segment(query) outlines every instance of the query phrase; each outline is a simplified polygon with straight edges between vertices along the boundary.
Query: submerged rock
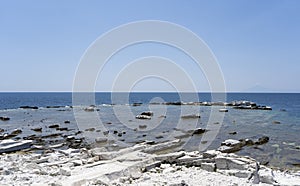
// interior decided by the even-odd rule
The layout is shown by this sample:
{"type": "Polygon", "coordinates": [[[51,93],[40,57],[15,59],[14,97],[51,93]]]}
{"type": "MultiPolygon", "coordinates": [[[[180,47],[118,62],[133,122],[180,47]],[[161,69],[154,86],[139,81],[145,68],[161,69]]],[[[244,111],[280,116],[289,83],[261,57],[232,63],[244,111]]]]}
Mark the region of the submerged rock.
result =
{"type": "Polygon", "coordinates": [[[139,125],[140,130],[141,129],[143,129],[147,128],[147,125],[139,125]]]}
{"type": "Polygon", "coordinates": [[[198,128],[196,129],[188,132],[192,132],[192,135],[198,134],[202,134],[206,132],[207,130],[206,129],[198,128]]]}
{"type": "Polygon", "coordinates": [[[200,114],[193,114],[191,115],[186,115],[180,117],[183,119],[196,119],[201,117],[200,114]]]}
{"type": "Polygon", "coordinates": [[[232,132],[227,133],[231,135],[236,135],[238,133],[236,131],[232,131],[232,132]]]}
{"type": "Polygon", "coordinates": [[[42,132],[42,127],[40,127],[36,128],[30,129],[36,132],[42,132]]]}
{"type": "Polygon", "coordinates": [[[89,131],[92,132],[96,130],[96,129],[92,127],[93,128],[89,128],[85,129],[85,131],[89,131]]]}
{"type": "Polygon", "coordinates": [[[267,143],[269,141],[269,137],[268,136],[264,136],[260,138],[259,137],[258,141],[255,142],[256,145],[261,145],[267,143]]]}

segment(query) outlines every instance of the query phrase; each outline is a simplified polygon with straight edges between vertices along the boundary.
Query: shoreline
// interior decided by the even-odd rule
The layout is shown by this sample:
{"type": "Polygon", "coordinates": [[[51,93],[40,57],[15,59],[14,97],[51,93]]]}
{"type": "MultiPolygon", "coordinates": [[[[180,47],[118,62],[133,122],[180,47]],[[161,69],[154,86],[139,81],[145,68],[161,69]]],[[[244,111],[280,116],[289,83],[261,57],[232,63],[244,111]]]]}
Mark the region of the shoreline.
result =
{"type": "Polygon", "coordinates": [[[2,175],[0,181],[0,185],[56,185],[54,186],[65,185],[156,185],[198,185],[200,179],[202,181],[200,185],[217,185],[221,183],[224,185],[295,185],[300,184],[300,171],[284,171],[274,170],[266,166],[262,165],[254,159],[246,156],[239,156],[233,153],[222,153],[216,150],[211,150],[201,153],[196,151],[190,152],[181,151],[177,152],[166,152],[170,149],[181,144],[181,140],[175,140],[162,143],[154,144],[147,142],[143,143],[116,151],[107,151],[107,149],[102,147],[96,147],[89,150],[85,148],[75,149],[70,148],[65,150],[50,149],[42,154],[21,151],[13,153],[0,155],[0,171],[2,175]]]}

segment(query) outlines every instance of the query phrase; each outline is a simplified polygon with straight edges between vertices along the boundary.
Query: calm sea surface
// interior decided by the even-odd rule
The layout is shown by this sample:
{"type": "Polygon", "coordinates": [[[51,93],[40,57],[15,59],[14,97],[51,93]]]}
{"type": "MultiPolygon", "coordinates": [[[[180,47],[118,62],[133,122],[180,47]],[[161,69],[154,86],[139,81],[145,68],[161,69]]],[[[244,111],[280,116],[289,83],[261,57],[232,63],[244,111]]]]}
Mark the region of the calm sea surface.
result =
{"type": "MultiPolygon", "coordinates": [[[[187,143],[181,147],[185,150],[198,150],[202,135],[185,137],[182,131],[199,127],[205,128],[208,122],[211,111],[211,107],[200,106],[150,105],[149,102],[206,101],[211,101],[211,95],[208,93],[198,93],[199,100],[194,100],[193,96],[185,96],[183,101],[177,93],[130,93],[128,103],[124,97],[125,94],[119,93],[112,102],[111,93],[96,93],[95,98],[95,103],[99,111],[96,111],[102,124],[100,124],[86,116],[78,127],[72,108],[64,107],[68,105],[72,105],[72,93],[0,93],[0,116],[6,116],[12,118],[8,121],[0,121],[0,128],[5,130],[5,132],[18,128],[23,130],[21,137],[32,133],[31,128],[38,126],[45,127],[45,132],[52,132],[45,126],[54,123],[59,123],[63,126],[65,120],[70,120],[72,125],[68,125],[69,128],[78,129],[93,127],[99,130],[117,131],[125,131],[124,135],[120,136],[110,136],[113,141],[122,141],[123,144],[133,144],[140,141],[147,140],[163,141],[169,139],[181,137],[187,143]],[[145,110],[149,110],[154,111],[154,117],[150,120],[136,120],[133,116],[145,110]],[[199,120],[182,120],[179,115],[188,114],[197,114],[200,113],[201,117],[199,120]],[[37,106],[40,108],[36,110],[19,109],[20,106],[37,106]],[[147,129],[136,130],[140,125],[146,125],[147,129]],[[141,106],[129,106],[133,103],[142,103],[141,106]],[[60,108],[45,108],[48,106],[63,106],[60,108]],[[159,117],[164,114],[167,117],[159,117]]],[[[213,149],[219,147],[222,141],[230,138],[235,139],[249,138],[255,140],[264,135],[270,137],[270,141],[267,144],[255,147],[244,147],[238,154],[247,155],[255,158],[274,167],[300,169],[300,94],[278,93],[227,93],[227,102],[238,100],[247,100],[272,107],[273,111],[257,110],[237,110],[229,107],[229,112],[225,114],[224,121],[219,121],[220,129],[219,133],[208,148],[213,149]],[[228,134],[233,131],[238,133],[235,135],[228,134]],[[274,124],[274,121],[280,122],[280,124],[274,124]]],[[[97,136],[96,132],[86,135],[97,136]]],[[[72,135],[72,130],[68,132],[72,135]]]]}

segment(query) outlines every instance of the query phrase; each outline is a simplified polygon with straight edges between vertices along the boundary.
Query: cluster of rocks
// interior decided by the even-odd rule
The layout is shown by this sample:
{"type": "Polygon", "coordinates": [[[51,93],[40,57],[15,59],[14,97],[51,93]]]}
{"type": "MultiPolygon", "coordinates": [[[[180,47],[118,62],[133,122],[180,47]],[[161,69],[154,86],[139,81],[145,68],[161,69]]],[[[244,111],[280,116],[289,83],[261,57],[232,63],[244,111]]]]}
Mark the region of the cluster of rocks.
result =
{"type": "MultiPolygon", "coordinates": [[[[145,111],[135,116],[136,119],[143,119],[150,120],[154,114],[152,111],[145,111]]],[[[196,119],[201,118],[200,114],[191,114],[189,115],[184,115],[180,117],[183,119],[196,119]]],[[[159,116],[162,118],[166,118],[166,116],[162,115],[163,116],[159,116]]]]}
{"type": "Polygon", "coordinates": [[[70,148],[77,148],[86,147],[89,145],[85,141],[80,131],[68,128],[68,124],[71,122],[67,119],[64,126],[58,123],[48,125],[40,126],[36,126],[28,130],[33,132],[24,131],[23,133],[24,128],[20,129],[19,128],[11,130],[5,130],[0,128],[0,138],[1,142],[0,153],[7,152],[12,152],[24,149],[24,150],[29,148],[33,150],[47,150],[55,148],[63,148],[61,147],[70,148]],[[45,129],[45,132],[42,130],[45,129]]]}
{"type": "MultiPolygon", "coordinates": [[[[245,109],[264,110],[271,110],[273,109],[269,106],[262,106],[257,104],[257,103],[249,101],[244,101],[245,100],[241,101],[223,102],[166,102],[160,103],[154,102],[149,104],[159,105],[157,104],[168,105],[188,105],[207,106],[226,106],[231,107],[237,109],[245,109]]],[[[220,110],[220,112],[228,112],[227,108],[223,110],[220,110]]]]}
{"type": "MultiPolygon", "coordinates": [[[[67,104],[67,106],[55,105],[51,105],[49,106],[44,107],[47,108],[74,108],[72,106],[68,106],[67,104]]],[[[31,106],[25,105],[27,106],[21,106],[18,108],[25,109],[31,109],[36,110],[40,108],[37,106],[31,106]]]]}
{"type": "Polygon", "coordinates": [[[1,175],[0,184],[15,185],[101,185],[121,185],[136,184],[146,182],[152,185],[155,184],[155,174],[159,173],[157,177],[163,174],[169,174],[178,172],[192,174],[198,176],[193,178],[187,176],[182,182],[181,177],[171,181],[169,176],[165,181],[177,182],[188,185],[196,181],[201,180],[203,175],[209,172],[213,180],[217,180],[221,175],[228,180],[234,179],[232,176],[247,184],[262,183],[277,185],[294,185],[290,183],[300,183],[300,173],[284,173],[279,171],[275,171],[262,165],[250,157],[243,157],[214,150],[210,150],[203,153],[197,152],[186,152],[182,151],[171,153],[161,153],[182,144],[180,140],[175,140],[157,144],[149,143],[143,143],[116,151],[109,151],[103,147],[94,148],[89,150],[83,148],[79,149],[55,150],[41,154],[31,153],[25,153],[4,154],[0,155],[0,173],[1,175]],[[153,175],[149,179],[149,174],[153,175]]]}
{"type": "Polygon", "coordinates": [[[0,140],[4,140],[12,138],[17,136],[22,133],[22,130],[20,129],[15,129],[10,132],[4,132],[4,129],[1,130],[0,128],[0,140]]]}
{"type": "Polygon", "coordinates": [[[265,136],[261,136],[257,141],[254,141],[250,139],[239,139],[241,140],[228,139],[221,143],[221,146],[217,149],[222,152],[227,153],[235,152],[240,150],[245,146],[261,145],[267,143],[269,141],[269,137],[265,136]]]}

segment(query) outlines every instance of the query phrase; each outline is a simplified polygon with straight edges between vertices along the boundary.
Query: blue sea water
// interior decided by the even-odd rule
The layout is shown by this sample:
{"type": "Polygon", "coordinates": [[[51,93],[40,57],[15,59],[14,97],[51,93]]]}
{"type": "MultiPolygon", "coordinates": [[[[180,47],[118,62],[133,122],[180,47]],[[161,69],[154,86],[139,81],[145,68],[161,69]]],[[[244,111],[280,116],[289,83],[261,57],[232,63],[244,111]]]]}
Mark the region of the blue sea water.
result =
{"type": "MultiPolygon", "coordinates": [[[[256,147],[245,147],[238,153],[244,155],[248,155],[261,161],[268,162],[272,166],[281,168],[286,167],[299,169],[300,163],[300,94],[294,93],[228,93],[226,96],[228,102],[236,100],[247,100],[272,107],[273,111],[255,110],[238,110],[230,108],[228,113],[226,113],[219,132],[214,141],[209,148],[214,149],[218,147],[222,141],[230,138],[235,139],[249,138],[254,140],[265,135],[270,137],[270,141],[264,145],[256,147]],[[233,131],[237,131],[237,135],[229,135],[233,131]],[[281,124],[274,124],[274,121],[279,121],[281,124]]],[[[124,106],[128,104],[136,103],[142,103],[142,105],[137,107],[130,106],[131,110],[135,115],[145,110],[151,110],[160,111],[162,108],[158,105],[150,105],[147,103],[159,100],[166,102],[191,101],[211,101],[211,95],[208,93],[198,93],[199,100],[194,100],[194,97],[186,93],[185,99],[181,100],[180,95],[176,93],[129,93],[129,103],[125,101],[126,94],[122,93],[117,93],[117,99],[112,100],[110,93],[95,93],[95,103],[100,110],[98,112],[103,123],[113,123],[109,125],[105,125],[106,130],[120,130],[128,132],[118,139],[128,143],[134,143],[144,140],[154,140],[163,141],[168,136],[172,136],[181,135],[180,131],[173,132],[180,120],[186,129],[195,127],[193,121],[180,119],[181,109],[184,108],[186,114],[193,114],[200,113],[201,117],[196,123],[196,127],[200,127],[205,128],[209,119],[210,107],[196,106],[183,106],[183,107],[171,105],[166,108],[166,118],[154,117],[149,121],[145,121],[135,120],[129,117],[124,106]],[[133,126],[137,126],[143,124],[148,126],[147,130],[135,131],[133,126]],[[116,114],[116,111],[119,105],[123,105],[116,114]],[[107,106],[107,104],[116,104],[116,106],[107,106]]],[[[72,93],[0,93],[0,116],[7,116],[12,119],[8,121],[0,121],[0,128],[5,129],[5,132],[18,128],[23,130],[23,135],[29,135],[33,132],[29,129],[36,126],[42,126],[57,123],[64,125],[64,120],[70,120],[72,124],[77,123],[71,108],[66,108],[61,109],[56,108],[46,109],[47,106],[61,106],[72,105],[72,93]],[[35,110],[29,110],[17,109],[21,106],[37,106],[41,109],[35,110]]],[[[197,150],[201,136],[193,136],[189,141],[188,145],[184,146],[184,150],[197,150]]],[[[87,126],[94,123],[86,117],[87,126]]],[[[79,126],[73,125],[66,125],[70,128],[74,129],[79,126]]],[[[50,133],[53,131],[45,126],[45,131],[50,133]]]]}

